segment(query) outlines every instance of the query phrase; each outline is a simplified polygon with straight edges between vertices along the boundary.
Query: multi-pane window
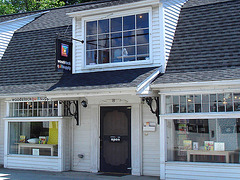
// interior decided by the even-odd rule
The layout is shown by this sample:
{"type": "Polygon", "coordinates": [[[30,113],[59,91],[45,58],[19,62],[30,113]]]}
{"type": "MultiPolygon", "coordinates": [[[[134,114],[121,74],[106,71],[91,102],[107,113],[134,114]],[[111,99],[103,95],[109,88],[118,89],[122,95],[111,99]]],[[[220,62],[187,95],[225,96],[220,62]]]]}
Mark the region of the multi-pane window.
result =
{"type": "Polygon", "coordinates": [[[95,21],[90,21],[86,22],[86,65],[94,65],[99,64],[114,63],[134,61],[145,60],[149,60],[149,13],[144,13],[142,14],[138,14],[107,19],[103,19],[95,21]]]}
{"type": "Polygon", "coordinates": [[[190,95],[170,96],[166,96],[166,113],[191,113],[212,112],[223,112],[240,111],[240,93],[220,93],[218,94],[202,94],[190,95]]]}
{"type": "Polygon", "coordinates": [[[40,101],[36,102],[13,102],[9,103],[9,117],[35,117],[54,116],[58,116],[58,101],[40,101]]]}

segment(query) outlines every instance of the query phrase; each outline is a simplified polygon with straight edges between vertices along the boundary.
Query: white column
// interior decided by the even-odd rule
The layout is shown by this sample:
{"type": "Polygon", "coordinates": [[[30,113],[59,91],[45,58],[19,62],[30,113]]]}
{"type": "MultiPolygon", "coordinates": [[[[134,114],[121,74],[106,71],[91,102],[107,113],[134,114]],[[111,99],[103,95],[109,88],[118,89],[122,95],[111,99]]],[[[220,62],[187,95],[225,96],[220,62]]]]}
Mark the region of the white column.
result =
{"type": "MultiPolygon", "coordinates": [[[[165,178],[165,169],[166,153],[166,124],[165,119],[161,117],[161,115],[160,116],[160,179],[164,180],[165,178]]],[[[165,97],[166,96],[162,95],[160,97],[160,114],[163,114],[165,113],[165,97]]]]}
{"type": "Polygon", "coordinates": [[[142,151],[142,121],[141,110],[142,110],[140,106],[142,105],[138,104],[134,104],[133,106],[132,104],[131,115],[131,155],[132,171],[132,175],[135,175],[140,176],[141,174],[141,167],[142,161],[141,163],[142,151]]]}
{"type": "Polygon", "coordinates": [[[90,115],[91,123],[91,164],[91,172],[95,172],[94,173],[98,172],[99,168],[100,152],[100,142],[99,138],[100,134],[100,129],[99,112],[99,106],[97,105],[91,105],[91,117],[90,115]]]}

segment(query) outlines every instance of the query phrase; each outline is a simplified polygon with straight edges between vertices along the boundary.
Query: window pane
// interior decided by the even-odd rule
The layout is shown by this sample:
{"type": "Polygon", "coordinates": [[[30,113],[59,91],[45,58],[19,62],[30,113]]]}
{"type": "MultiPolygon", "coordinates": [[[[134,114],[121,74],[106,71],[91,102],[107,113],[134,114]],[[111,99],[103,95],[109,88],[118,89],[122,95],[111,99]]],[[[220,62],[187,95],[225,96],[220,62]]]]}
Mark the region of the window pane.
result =
{"type": "Polygon", "coordinates": [[[168,158],[167,156],[168,161],[177,161],[200,162],[228,163],[239,163],[239,132],[236,128],[236,126],[238,130],[240,123],[239,119],[233,119],[228,118],[224,119],[190,119],[192,120],[185,119],[167,120],[166,133],[167,131],[167,140],[168,158]]]}
{"type": "Polygon", "coordinates": [[[202,108],[203,108],[202,112],[209,112],[209,95],[202,95],[202,108]]]}
{"type": "Polygon", "coordinates": [[[234,111],[240,111],[240,93],[234,93],[234,111]]]}
{"type": "Polygon", "coordinates": [[[111,47],[121,47],[122,45],[122,33],[115,33],[111,34],[111,47]]]}
{"type": "Polygon", "coordinates": [[[111,62],[115,63],[116,62],[122,62],[122,48],[118,48],[116,49],[112,49],[111,53],[112,57],[111,58],[111,62]]]}
{"type": "Polygon", "coordinates": [[[224,94],[218,94],[218,112],[225,112],[225,104],[226,102],[225,101],[224,94]]]}
{"type": "Polygon", "coordinates": [[[137,44],[144,44],[149,43],[149,30],[147,29],[143,29],[145,30],[137,30],[137,44]]]}
{"type": "Polygon", "coordinates": [[[217,112],[217,98],[216,94],[211,94],[210,97],[210,112],[217,112]]]}
{"type": "Polygon", "coordinates": [[[123,38],[124,43],[123,44],[124,46],[135,45],[135,31],[127,31],[129,32],[124,32],[123,36],[124,40],[123,38]]]}
{"type": "Polygon", "coordinates": [[[109,50],[107,49],[103,49],[105,50],[99,50],[99,52],[98,59],[99,57],[98,62],[100,64],[109,63],[109,50]]]}
{"type": "Polygon", "coordinates": [[[99,38],[98,45],[98,49],[109,48],[109,35],[107,34],[103,34],[105,35],[99,35],[98,40],[99,38]]]}
{"type": "Polygon", "coordinates": [[[127,47],[123,48],[123,55],[125,63],[127,61],[135,61],[136,60],[135,55],[135,46],[131,46],[133,47],[127,47]]]}
{"type": "Polygon", "coordinates": [[[120,18],[115,18],[111,19],[111,32],[122,31],[122,17],[118,17],[120,18]]]}
{"type": "Polygon", "coordinates": [[[97,36],[88,36],[86,39],[86,49],[89,50],[97,49],[97,36]]]}
{"type": "Polygon", "coordinates": [[[173,96],[173,113],[179,113],[179,96],[173,96]]]}
{"type": "Polygon", "coordinates": [[[180,96],[180,113],[186,113],[186,96],[180,96]]]}
{"type": "Polygon", "coordinates": [[[166,96],[166,111],[167,115],[168,113],[172,113],[172,96],[166,96]]]}
{"type": "Polygon", "coordinates": [[[225,93],[224,97],[225,95],[225,99],[226,111],[233,111],[232,97],[232,93],[225,93]]]}
{"type": "Polygon", "coordinates": [[[22,154],[26,155],[45,156],[58,156],[58,122],[10,122],[9,125],[10,132],[9,133],[9,153],[12,154],[22,154]]]}
{"type": "Polygon", "coordinates": [[[107,20],[99,20],[98,23],[98,34],[107,33],[109,32],[109,19],[105,19],[107,20]]]}
{"type": "Polygon", "coordinates": [[[149,26],[149,22],[148,13],[144,13],[146,14],[140,14],[136,16],[137,24],[137,28],[148,28],[149,26]]]}
{"type": "Polygon", "coordinates": [[[86,64],[88,65],[92,65],[97,64],[97,51],[96,50],[94,51],[87,51],[86,54],[86,64]]]}
{"type": "Polygon", "coordinates": [[[147,45],[140,45],[142,46],[137,46],[137,55],[145,54],[149,54],[149,46],[147,45]]]}
{"type": "Polygon", "coordinates": [[[196,114],[197,112],[201,112],[201,95],[195,95],[195,110],[196,114]]]}
{"type": "Polygon", "coordinates": [[[127,16],[123,17],[123,30],[130,30],[135,29],[135,15],[131,15],[133,16],[127,16]]]}
{"type": "Polygon", "coordinates": [[[187,107],[188,111],[186,112],[190,113],[194,113],[194,103],[193,105],[194,102],[193,97],[195,96],[191,95],[187,95],[187,107]]]}
{"type": "Polygon", "coordinates": [[[90,21],[92,22],[87,22],[86,25],[86,34],[89,35],[93,35],[97,34],[97,21],[90,21]]]}

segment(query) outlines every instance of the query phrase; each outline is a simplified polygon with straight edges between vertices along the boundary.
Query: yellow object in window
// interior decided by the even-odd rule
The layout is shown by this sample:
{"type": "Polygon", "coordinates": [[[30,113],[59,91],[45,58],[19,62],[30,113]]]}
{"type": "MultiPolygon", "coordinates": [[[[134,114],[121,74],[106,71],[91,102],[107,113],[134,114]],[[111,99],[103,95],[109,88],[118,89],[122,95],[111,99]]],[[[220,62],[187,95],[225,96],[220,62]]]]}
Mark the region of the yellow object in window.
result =
{"type": "Polygon", "coordinates": [[[47,144],[58,144],[58,122],[49,122],[49,138],[47,144]]]}

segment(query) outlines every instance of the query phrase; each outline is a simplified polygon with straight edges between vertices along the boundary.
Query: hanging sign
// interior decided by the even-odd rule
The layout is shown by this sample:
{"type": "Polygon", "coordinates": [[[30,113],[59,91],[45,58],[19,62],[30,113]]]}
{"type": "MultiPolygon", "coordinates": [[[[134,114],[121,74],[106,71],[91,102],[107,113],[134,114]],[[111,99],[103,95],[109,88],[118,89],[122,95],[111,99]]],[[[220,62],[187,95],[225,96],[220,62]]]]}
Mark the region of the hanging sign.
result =
{"type": "Polygon", "coordinates": [[[56,39],[56,70],[59,71],[70,72],[71,74],[72,70],[72,43],[60,40],[61,39],[56,39]]]}

